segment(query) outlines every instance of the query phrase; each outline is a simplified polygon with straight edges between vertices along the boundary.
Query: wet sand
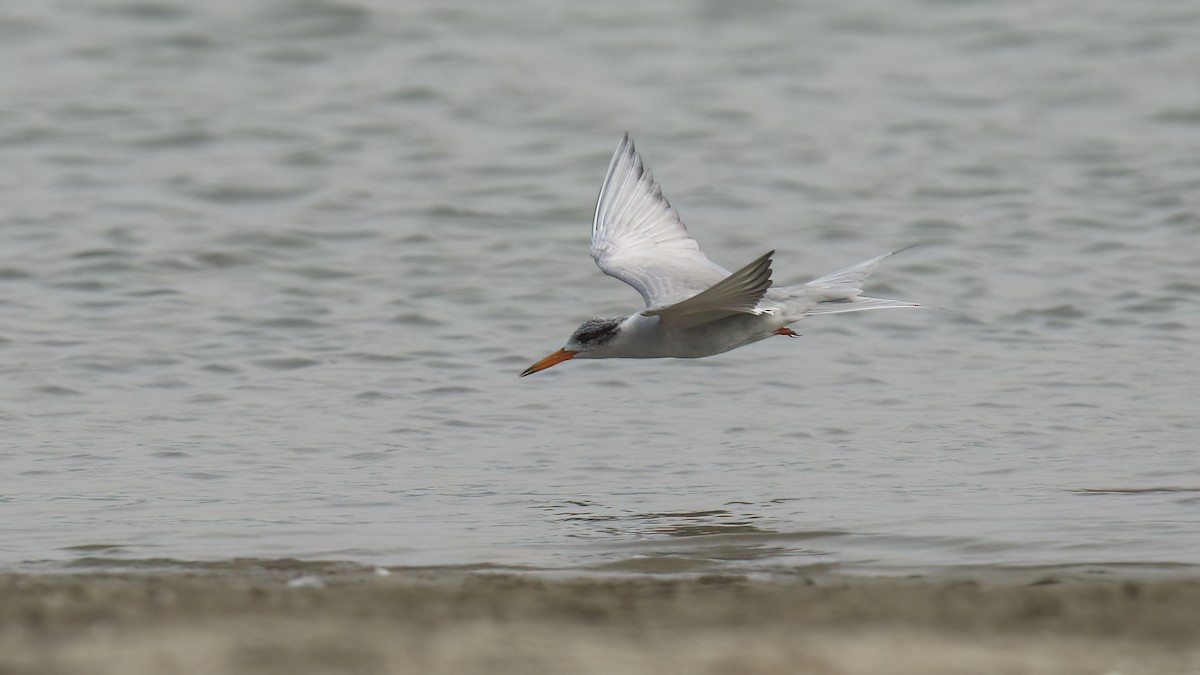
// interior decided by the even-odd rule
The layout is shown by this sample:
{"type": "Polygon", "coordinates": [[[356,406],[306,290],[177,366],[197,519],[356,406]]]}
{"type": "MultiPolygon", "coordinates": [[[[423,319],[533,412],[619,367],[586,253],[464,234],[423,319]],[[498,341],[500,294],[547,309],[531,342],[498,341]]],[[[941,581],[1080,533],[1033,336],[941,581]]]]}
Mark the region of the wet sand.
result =
{"type": "Polygon", "coordinates": [[[680,577],[632,576],[572,576],[449,569],[384,571],[343,564],[288,561],[237,561],[201,566],[104,572],[0,575],[0,673],[5,675],[116,674],[468,673],[577,674],[651,673],[776,674],[1122,673],[1200,673],[1200,572],[1192,568],[1165,569],[1061,568],[1016,571],[968,570],[902,578],[854,577],[826,571],[757,578],[729,575],[680,577]]]}

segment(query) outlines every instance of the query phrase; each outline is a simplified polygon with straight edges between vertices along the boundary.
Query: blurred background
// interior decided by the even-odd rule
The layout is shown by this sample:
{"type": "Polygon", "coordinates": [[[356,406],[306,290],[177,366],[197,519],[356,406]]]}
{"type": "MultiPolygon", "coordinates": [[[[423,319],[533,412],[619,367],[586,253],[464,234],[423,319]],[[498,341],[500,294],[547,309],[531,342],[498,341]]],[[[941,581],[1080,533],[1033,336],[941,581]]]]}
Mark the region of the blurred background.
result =
{"type": "Polygon", "coordinates": [[[1200,259],[1200,4],[1179,2],[947,1],[492,3],[343,0],[164,2],[29,0],[0,7],[0,519],[0,564],[8,568],[279,556],[395,564],[468,564],[659,571],[837,566],[878,571],[969,564],[1200,563],[1200,460],[1196,440],[1200,259]],[[924,303],[933,309],[817,317],[795,326],[803,339],[768,341],[706,360],[572,362],[525,380],[516,374],[560,345],[584,318],[638,311],[638,294],[597,271],[587,253],[591,210],[612,149],[627,130],[709,257],[731,269],[776,248],[776,282],[796,282],[913,243],[875,272],[869,293],[924,303]]]}

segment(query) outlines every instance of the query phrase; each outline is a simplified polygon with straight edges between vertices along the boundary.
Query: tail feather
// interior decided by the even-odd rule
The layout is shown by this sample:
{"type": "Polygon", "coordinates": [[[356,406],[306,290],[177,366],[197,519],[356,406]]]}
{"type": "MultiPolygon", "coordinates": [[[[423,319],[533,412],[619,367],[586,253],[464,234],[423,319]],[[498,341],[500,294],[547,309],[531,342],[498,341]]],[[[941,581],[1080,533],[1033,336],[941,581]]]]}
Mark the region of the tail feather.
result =
{"type": "Polygon", "coordinates": [[[804,305],[795,308],[802,311],[802,316],[891,308],[906,308],[921,307],[918,303],[861,296],[863,283],[880,262],[886,258],[905,249],[899,249],[888,253],[868,259],[813,280],[802,285],[781,289],[789,292],[796,299],[804,299],[804,305]]]}
{"type": "Polygon", "coordinates": [[[827,287],[832,289],[837,288],[860,292],[862,286],[865,281],[881,261],[891,256],[913,248],[917,244],[912,244],[857,263],[810,281],[806,285],[827,287]]]}
{"type": "Polygon", "coordinates": [[[921,307],[921,304],[895,300],[875,298],[861,296],[856,298],[850,299],[820,302],[806,311],[804,315],[829,314],[877,309],[896,308],[912,308],[921,307]]]}

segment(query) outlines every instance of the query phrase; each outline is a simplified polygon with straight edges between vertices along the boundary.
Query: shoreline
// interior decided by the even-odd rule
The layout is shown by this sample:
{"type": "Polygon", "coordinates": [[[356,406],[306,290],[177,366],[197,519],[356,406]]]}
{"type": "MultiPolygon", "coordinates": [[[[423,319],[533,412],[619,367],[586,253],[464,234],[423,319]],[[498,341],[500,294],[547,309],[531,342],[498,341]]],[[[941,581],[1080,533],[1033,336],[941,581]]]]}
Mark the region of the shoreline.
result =
{"type": "Polygon", "coordinates": [[[437,568],[374,568],[348,563],[284,561],[232,561],[172,569],[0,573],[0,672],[7,674],[291,673],[296,672],[369,673],[865,673],[927,674],[973,672],[1038,673],[1200,673],[1200,569],[1151,566],[1133,570],[1100,566],[1024,569],[962,569],[945,573],[891,577],[804,570],[771,576],[731,574],[675,576],[503,572],[437,568]]]}

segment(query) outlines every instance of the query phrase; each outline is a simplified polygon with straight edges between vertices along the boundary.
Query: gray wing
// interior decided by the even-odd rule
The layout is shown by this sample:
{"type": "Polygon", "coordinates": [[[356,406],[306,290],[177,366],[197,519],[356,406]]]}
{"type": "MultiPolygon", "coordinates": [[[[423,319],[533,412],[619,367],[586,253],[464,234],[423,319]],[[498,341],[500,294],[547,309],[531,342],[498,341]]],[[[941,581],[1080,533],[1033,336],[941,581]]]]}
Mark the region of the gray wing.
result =
{"type": "Polygon", "coordinates": [[[736,314],[760,314],[764,312],[756,306],[771,286],[771,264],[774,251],[771,251],[730,275],[713,286],[689,298],[668,306],[646,310],[642,313],[647,316],[660,316],[663,321],[679,328],[688,328],[736,314]]]}
{"type": "Polygon", "coordinates": [[[707,258],[662,193],[661,188],[636,151],[633,140],[626,134],[615,151],[598,197],[592,231],[591,254],[602,271],[633,286],[643,297],[648,308],[656,308],[680,302],[710,288],[729,276],[729,272],[707,258]]]}

